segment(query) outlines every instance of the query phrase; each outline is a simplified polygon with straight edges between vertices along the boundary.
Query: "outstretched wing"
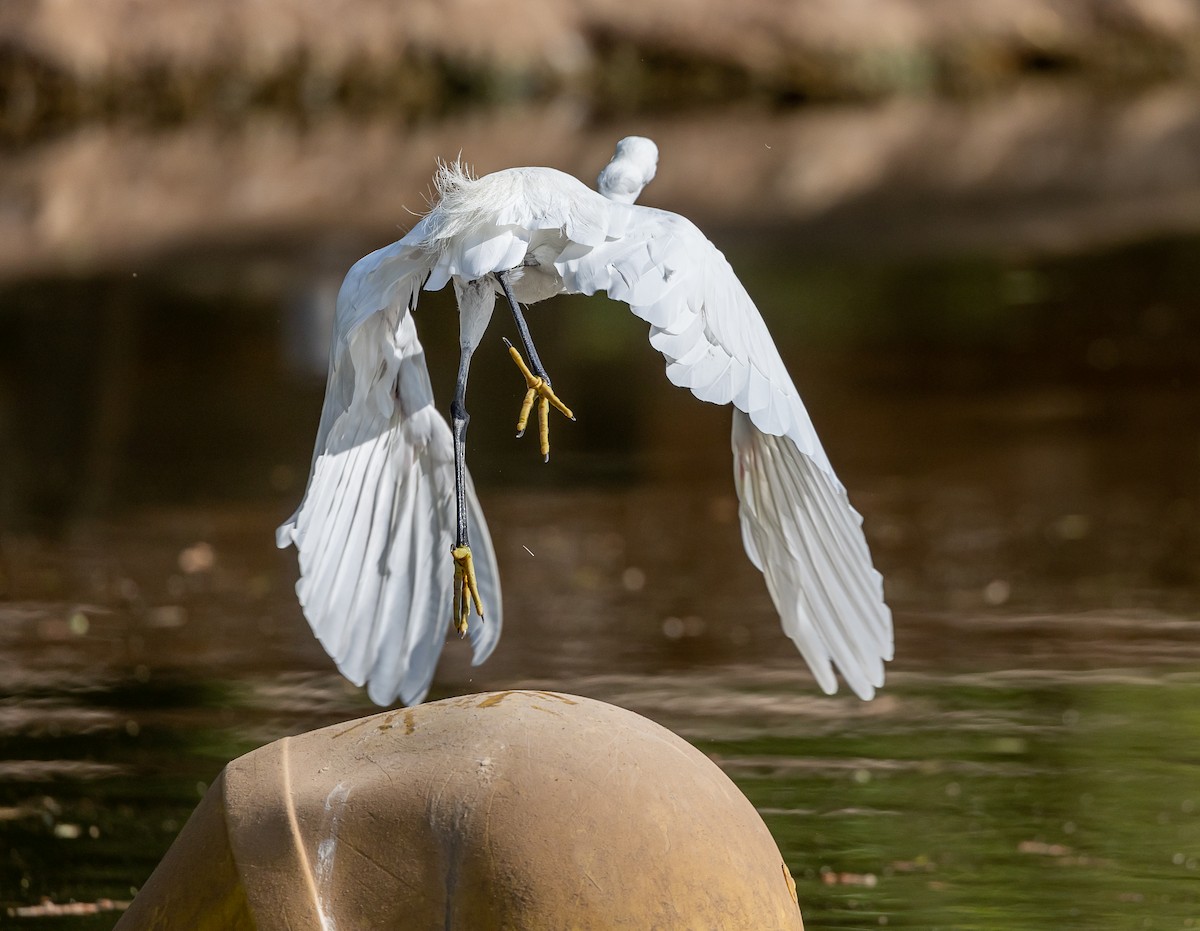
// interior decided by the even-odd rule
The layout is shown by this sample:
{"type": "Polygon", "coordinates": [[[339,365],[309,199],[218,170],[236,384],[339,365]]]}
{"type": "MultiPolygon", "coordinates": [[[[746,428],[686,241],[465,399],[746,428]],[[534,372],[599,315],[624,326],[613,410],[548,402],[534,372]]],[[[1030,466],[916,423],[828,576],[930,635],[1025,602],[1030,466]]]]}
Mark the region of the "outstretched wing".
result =
{"type": "Polygon", "coordinates": [[[883,600],[882,579],[872,565],[861,524],[829,462],[810,419],[760,315],[723,255],[693,224],[676,214],[644,207],[612,204],[607,228],[621,231],[597,245],[569,243],[555,264],[567,291],[588,294],[604,290],[650,324],[650,343],[666,357],[668,379],[705,401],[736,406],[733,442],[743,538],[749,557],[762,572],[787,634],[794,640],[826,693],[836,691],[832,662],[860,698],[869,699],[883,682],[883,661],[893,657],[891,614],[883,600]]]}
{"type": "MultiPolygon", "coordinates": [[[[452,437],[447,423],[434,407],[432,389],[411,312],[429,269],[429,259],[419,245],[424,231],[420,223],[407,237],[360,260],[349,272],[339,294],[328,381],[308,486],[298,511],[276,531],[279,547],[296,544],[301,574],[296,593],[314,633],[346,677],[358,685],[366,683],[371,700],[386,705],[398,696],[406,705],[421,701],[429,689],[450,621],[453,572],[450,551],[454,529],[454,482],[452,437]]],[[[502,625],[496,559],[479,503],[468,477],[470,531],[479,585],[490,594],[487,622],[472,626],[473,662],[483,663],[496,644],[502,625]]]]}
{"type": "Polygon", "coordinates": [[[831,662],[836,665],[852,690],[863,699],[871,699],[884,680],[883,662],[893,657],[891,614],[883,600],[881,576],[873,567],[861,526],[862,519],[828,475],[798,450],[789,436],[772,436],[755,428],[746,413],[735,409],[732,439],[735,477],[743,541],[750,559],[763,573],[786,632],[808,662],[821,688],[831,695],[837,688],[831,662]]]}

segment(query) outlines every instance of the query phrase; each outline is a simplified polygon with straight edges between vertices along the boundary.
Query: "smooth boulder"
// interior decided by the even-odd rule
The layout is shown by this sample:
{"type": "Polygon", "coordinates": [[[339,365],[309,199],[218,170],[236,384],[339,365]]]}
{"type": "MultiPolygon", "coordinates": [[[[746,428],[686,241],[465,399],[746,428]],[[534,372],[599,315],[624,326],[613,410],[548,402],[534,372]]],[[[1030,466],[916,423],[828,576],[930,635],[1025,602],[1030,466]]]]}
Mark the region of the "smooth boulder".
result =
{"type": "Polygon", "coordinates": [[[375,715],[274,742],[228,764],[125,915],[117,929],[355,929],[461,929],[465,931],[597,929],[803,929],[794,884],[771,835],[751,804],[715,764],[684,740],[646,718],[602,702],[552,692],[508,691],[461,697],[375,715]]]}

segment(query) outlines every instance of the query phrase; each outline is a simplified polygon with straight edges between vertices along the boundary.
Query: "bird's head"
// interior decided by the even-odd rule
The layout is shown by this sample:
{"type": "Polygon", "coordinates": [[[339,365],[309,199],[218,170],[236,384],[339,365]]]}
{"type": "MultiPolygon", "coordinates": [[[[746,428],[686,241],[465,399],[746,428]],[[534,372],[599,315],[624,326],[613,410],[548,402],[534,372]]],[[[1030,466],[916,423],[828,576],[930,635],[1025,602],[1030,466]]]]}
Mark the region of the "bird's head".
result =
{"type": "Polygon", "coordinates": [[[633,203],[647,184],[654,178],[658,159],[658,148],[652,140],[639,136],[628,136],[619,141],[613,157],[597,178],[597,188],[605,197],[623,203],[633,203]]]}

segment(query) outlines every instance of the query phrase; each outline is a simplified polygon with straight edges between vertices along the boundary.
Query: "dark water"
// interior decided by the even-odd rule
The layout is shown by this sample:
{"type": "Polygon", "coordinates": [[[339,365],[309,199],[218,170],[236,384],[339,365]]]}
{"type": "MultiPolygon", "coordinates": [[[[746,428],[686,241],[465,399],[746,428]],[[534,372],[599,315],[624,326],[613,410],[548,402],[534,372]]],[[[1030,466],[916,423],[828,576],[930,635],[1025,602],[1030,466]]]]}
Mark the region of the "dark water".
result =
{"type": "MultiPolygon", "coordinates": [[[[1200,391],[1200,240],[1168,239],[1067,258],[877,258],[807,255],[773,236],[744,232],[720,240],[762,308],[865,524],[897,621],[897,659],[876,702],[821,695],[777,625],[762,582],[741,552],[729,472],[728,415],[668,386],[639,321],[602,300],[539,305],[529,317],[544,360],[580,422],[554,424],[551,464],[510,434],[523,387],[498,341],[512,326],[498,314],[471,375],[471,462],[500,552],[507,629],[492,660],[473,670],[463,644],[449,643],[432,697],[527,684],[612,700],[673,728],[713,756],[761,810],[795,875],[809,928],[1153,929],[1200,927],[1200,391]]],[[[230,758],[279,737],[366,713],[372,706],[337,676],[307,630],[292,595],[294,556],[274,550],[271,531],[298,501],[323,389],[324,314],[344,267],[374,243],[349,243],[335,254],[209,254],[87,278],[23,279],[0,291],[0,910],[51,901],[127,900],[149,874],[210,781],[230,758]]],[[[429,300],[417,319],[442,397],[452,372],[456,322],[445,301],[429,300]]],[[[111,928],[116,915],[51,919],[0,914],[12,927],[111,928]]]]}

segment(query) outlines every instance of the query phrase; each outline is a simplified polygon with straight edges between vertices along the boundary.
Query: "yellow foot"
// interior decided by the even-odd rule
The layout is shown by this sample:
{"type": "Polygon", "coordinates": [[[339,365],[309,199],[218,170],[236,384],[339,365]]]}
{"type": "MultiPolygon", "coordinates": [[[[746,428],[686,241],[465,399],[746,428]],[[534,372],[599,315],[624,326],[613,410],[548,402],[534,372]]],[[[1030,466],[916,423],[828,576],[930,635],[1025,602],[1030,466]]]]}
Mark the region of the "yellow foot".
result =
{"type": "Polygon", "coordinates": [[[477,585],[471,550],[469,546],[459,546],[451,549],[455,565],[454,584],[454,609],[453,624],[460,637],[465,637],[468,629],[468,619],[472,602],[482,622],[484,615],[483,608],[477,585]]]}
{"type": "Polygon", "coordinates": [[[535,399],[538,401],[538,413],[540,450],[545,460],[549,459],[549,423],[548,412],[551,404],[572,421],[576,419],[570,409],[564,405],[554,393],[548,380],[534,375],[529,369],[516,347],[506,339],[504,341],[512,358],[524,377],[528,388],[520,410],[517,426],[517,437],[523,436],[535,399]]]}

